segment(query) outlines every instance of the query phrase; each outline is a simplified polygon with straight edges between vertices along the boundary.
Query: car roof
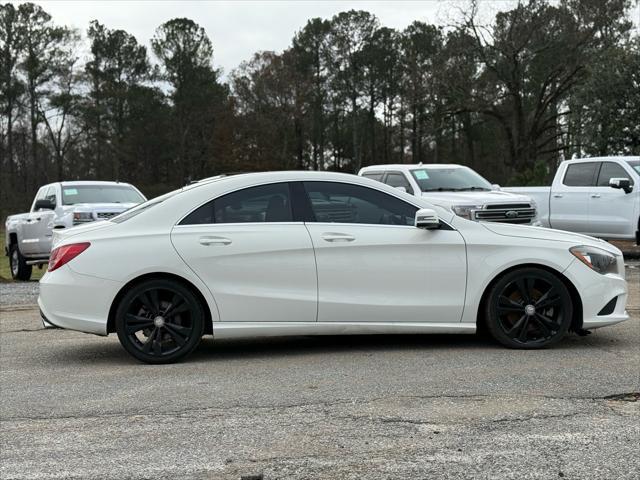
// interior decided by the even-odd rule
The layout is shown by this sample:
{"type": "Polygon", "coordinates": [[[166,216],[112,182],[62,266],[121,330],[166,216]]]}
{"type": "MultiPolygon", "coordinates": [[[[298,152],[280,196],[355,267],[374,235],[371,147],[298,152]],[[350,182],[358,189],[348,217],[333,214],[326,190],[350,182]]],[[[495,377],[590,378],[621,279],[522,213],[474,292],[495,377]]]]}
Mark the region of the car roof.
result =
{"type": "Polygon", "coordinates": [[[366,171],[389,170],[393,169],[396,170],[410,170],[422,168],[434,169],[439,168],[465,168],[465,166],[457,164],[428,164],[420,163],[418,164],[388,164],[367,166],[362,168],[361,171],[366,171]]]}
{"type": "Polygon", "coordinates": [[[80,180],[74,181],[66,181],[58,182],[63,186],[86,185],[120,185],[131,186],[130,184],[125,182],[107,181],[80,180]]]}
{"type": "Polygon", "coordinates": [[[599,156],[597,157],[591,157],[570,159],[564,160],[563,163],[579,163],[595,161],[609,161],[614,160],[623,161],[636,160],[640,160],[640,156],[599,156]]]}

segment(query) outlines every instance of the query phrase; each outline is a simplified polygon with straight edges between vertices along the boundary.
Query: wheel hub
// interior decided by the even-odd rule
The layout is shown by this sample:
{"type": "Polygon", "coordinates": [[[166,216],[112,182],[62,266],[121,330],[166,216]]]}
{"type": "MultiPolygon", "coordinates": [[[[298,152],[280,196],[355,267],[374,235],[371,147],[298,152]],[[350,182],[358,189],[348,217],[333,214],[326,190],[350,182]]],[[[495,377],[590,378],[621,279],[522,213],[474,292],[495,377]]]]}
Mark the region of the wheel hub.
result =
{"type": "Polygon", "coordinates": [[[164,326],[165,325],[165,321],[164,317],[159,315],[160,316],[156,316],[153,321],[155,326],[159,328],[164,326]]]}
{"type": "Polygon", "coordinates": [[[530,305],[526,305],[525,310],[525,314],[529,316],[533,316],[536,312],[536,309],[534,305],[528,304],[530,305]]]}

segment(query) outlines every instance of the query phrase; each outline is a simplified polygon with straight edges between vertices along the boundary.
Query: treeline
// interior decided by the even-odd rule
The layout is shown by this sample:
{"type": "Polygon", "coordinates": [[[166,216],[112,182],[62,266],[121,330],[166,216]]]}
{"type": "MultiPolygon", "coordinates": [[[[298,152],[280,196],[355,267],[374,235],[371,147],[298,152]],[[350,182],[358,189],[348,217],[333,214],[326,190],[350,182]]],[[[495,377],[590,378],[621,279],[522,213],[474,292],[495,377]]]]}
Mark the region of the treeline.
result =
{"type": "Polygon", "coordinates": [[[381,25],[376,16],[364,11],[342,12],[330,19],[312,18],[293,37],[290,47],[281,53],[260,51],[223,79],[214,65],[214,47],[203,28],[187,18],[175,18],[157,27],[148,49],[129,33],[92,21],[84,34],[56,23],[42,7],[29,3],[0,5],[0,211],[23,210],[40,184],[61,179],[116,179],[135,183],[150,197],[194,179],[226,172],[283,169],[312,169],[354,172],[364,165],[386,162],[465,163],[498,183],[543,182],[560,159],[578,155],[640,153],[640,40],[629,17],[631,0],[528,0],[497,14],[488,25],[480,23],[477,4],[471,1],[454,26],[445,28],[416,21],[401,32],[381,25]]]}

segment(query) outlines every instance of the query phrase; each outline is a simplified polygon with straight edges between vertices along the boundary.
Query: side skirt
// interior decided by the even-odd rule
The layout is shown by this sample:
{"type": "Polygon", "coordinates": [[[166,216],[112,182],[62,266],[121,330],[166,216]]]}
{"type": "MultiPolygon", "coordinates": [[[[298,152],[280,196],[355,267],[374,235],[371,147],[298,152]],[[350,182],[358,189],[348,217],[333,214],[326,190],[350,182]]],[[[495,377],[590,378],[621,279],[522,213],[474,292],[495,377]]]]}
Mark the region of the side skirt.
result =
{"type": "Polygon", "coordinates": [[[213,338],[238,338],[276,336],[321,335],[398,334],[472,334],[476,332],[476,323],[416,323],[344,322],[228,322],[213,322],[213,338]]]}

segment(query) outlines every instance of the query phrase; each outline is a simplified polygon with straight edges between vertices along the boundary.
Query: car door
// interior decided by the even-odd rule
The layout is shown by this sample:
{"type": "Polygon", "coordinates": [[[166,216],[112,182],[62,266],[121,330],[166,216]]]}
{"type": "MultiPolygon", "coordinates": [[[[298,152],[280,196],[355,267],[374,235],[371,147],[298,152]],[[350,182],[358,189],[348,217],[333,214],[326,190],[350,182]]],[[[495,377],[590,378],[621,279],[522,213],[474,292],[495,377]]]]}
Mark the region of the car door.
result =
{"type": "Polygon", "coordinates": [[[171,239],[180,256],[208,287],[215,299],[222,322],[245,322],[252,321],[275,322],[315,322],[317,311],[317,279],[314,253],[309,235],[302,221],[294,221],[289,183],[275,183],[242,189],[211,200],[188,215],[172,230],[171,239]]]}
{"type": "Polygon", "coordinates": [[[304,183],[313,217],[306,224],[312,239],[316,256],[319,295],[318,322],[460,322],[466,289],[466,254],[464,240],[458,232],[445,225],[439,230],[424,230],[413,227],[417,207],[389,194],[372,188],[347,183],[314,181],[304,183]]]}
{"type": "Polygon", "coordinates": [[[636,227],[635,215],[637,198],[633,193],[627,194],[624,190],[611,188],[608,184],[612,178],[629,178],[633,186],[633,177],[631,173],[626,171],[624,167],[614,162],[608,161],[603,161],[600,166],[595,186],[590,191],[588,208],[590,225],[589,233],[595,236],[632,237],[636,227]]]}
{"type": "Polygon", "coordinates": [[[56,189],[56,185],[52,185],[47,188],[44,199],[49,201],[54,205],[54,209],[43,209],[39,211],[34,223],[35,234],[38,239],[38,247],[37,251],[38,255],[47,255],[51,252],[51,247],[53,227],[53,222],[55,215],[55,208],[58,205],[56,189]]]}
{"type": "Polygon", "coordinates": [[[590,230],[589,219],[589,198],[597,172],[598,162],[581,162],[569,164],[560,182],[555,182],[551,190],[550,209],[550,223],[552,228],[587,234],[590,230]]]}
{"type": "Polygon", "coordinates": [[[27,216],[22,222],[20,244],[19,248],[23,255],[32,256],[39,254],[40,250],[40,238],[38,237],[41,225],[43,210],[35,210],[35,203],[39,200],[44,200],[49,189],[49,186],[43,186],[38,191],[34,200],[31,210],[27,216]]]}

